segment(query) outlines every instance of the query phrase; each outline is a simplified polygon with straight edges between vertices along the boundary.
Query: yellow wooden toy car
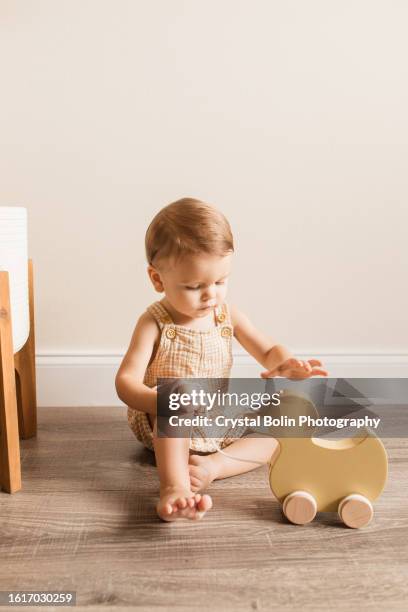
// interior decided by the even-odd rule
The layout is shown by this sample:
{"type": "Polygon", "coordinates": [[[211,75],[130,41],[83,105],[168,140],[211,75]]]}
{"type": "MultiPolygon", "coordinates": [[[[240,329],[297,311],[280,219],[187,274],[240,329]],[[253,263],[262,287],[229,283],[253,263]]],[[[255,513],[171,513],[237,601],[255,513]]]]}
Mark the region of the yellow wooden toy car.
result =
{"type": "MultiPolygon", "coordinates": [[[[363,527],[371,521],[373,514],[372,502],[381,494],[387,479],[388,464],[386,451],[380,439],[366,429],[356,437],[333,440],[312,437],[313,430],[297,433],[304,437],[285,437],[291,435],[286,431],[282,437],[278,437],[279,444],[276,452],[270,461],[269,478],[272,491],[281,504],[285,515],[290,522],[297,524],[305,524],[313,520],[318,511],[328,512],[337,511],[341,519],[347,526],[355,528],[363,527]]],[[[293,415],[300,414],[307,414],[318,418],[318,413],[312,401],[299,395],[285,392],[281,406],[283,414],[293,415]]]]}

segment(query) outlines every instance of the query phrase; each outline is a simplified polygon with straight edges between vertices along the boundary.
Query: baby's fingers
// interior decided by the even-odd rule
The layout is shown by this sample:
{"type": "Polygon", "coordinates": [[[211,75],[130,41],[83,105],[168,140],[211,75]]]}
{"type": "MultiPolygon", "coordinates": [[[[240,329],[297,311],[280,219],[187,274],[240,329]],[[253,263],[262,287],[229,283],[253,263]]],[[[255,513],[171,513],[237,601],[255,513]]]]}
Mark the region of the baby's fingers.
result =
{"type": "Polygon", "coordinates": [[[281,367],[288,368],[299,368],[303,367],[303,363],[301,360],[294,358],[288,358],[281,367]]]}
{"type": "Polygon", "coordinates": [[[302,373],[307,373],[311,372],[312,368],[308,361],[297,360],[293,360],[291,363],[289,359],[285,364],[285,365],[288,369],[297,371],[299,374],[302,373]]]}
{"type": "Polygon", "coordinates": [[[310,371],[310,376],[328,376],[328,371],[323,369],[313,368],[311,372],[310,371]]]}
{"type": "Polygon", "coordinates": [[[321,361],[316,359],[312,359],[308,360],[308,362],[312,367],[316,366],[320,366],[321,368],[322,364],[321,361]]]}

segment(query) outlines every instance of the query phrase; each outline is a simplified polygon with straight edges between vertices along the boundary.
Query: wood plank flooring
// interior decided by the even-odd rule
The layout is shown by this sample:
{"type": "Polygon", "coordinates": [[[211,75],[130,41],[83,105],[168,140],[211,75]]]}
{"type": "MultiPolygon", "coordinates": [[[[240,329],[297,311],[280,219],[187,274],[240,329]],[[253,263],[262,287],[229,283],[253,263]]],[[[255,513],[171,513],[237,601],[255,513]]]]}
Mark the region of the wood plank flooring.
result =
{"type": "Polygon", "coordinates": [[[148,611],[189,610],[406,610],[408,598],[408,445],[406,439],[385,440],[390,459],[390,475],[386,490],[376,503],[374,522],[362,531],[346,529],[334,515],[320,515],[311,525],[300,527],[288,525],[270,492],[266,468],[214,483],[210,486],[215,508],[200,522],[161,523],[156,517],[154,506],[157,496],[158,480],[152,453],[141,446],[127,426],[126,408],[87,408],[39,409],[39,429],[37,438],[21,441],[23,490],[11,496],[0,491],[0,590],[72,590],[77,592],[77,610],[123,610],[131,608],[148,611]]]}

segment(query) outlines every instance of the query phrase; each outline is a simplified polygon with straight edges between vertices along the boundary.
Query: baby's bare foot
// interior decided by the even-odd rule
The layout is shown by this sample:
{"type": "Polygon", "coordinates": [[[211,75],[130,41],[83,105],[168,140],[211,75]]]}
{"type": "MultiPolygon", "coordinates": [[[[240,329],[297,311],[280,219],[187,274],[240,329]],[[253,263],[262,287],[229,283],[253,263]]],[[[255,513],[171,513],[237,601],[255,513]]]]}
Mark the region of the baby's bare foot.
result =
{"type": "Polygon", "coordinates": [[[212,505],[212,500],[210,496],[206,495],[202,496],[198,493],[194,494],[188,489],[172,487],[168,487],[160,492],[160,499],[156,507],[157,512],[160,518],[165,521],[172,521],[183,518],[188,519],[197,520],[202,518],[207,510],[211,509],[212,505]]]}
{"type": "Polygon", "coordinates": [[[197,455],[190,455],[189,460],[190,486],[193,492],[205,490],[216,477],[216,475],[213,462],[210,455],[205,456],[197,455]]]}

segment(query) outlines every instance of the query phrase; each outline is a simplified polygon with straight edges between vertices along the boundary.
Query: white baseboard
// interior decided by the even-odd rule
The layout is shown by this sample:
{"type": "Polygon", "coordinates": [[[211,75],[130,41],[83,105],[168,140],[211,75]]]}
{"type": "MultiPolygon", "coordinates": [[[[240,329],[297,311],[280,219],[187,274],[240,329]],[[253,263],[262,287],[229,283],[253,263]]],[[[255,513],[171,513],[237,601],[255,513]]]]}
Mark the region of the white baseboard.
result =
{"type": "MultiPolygon", "coordinates": [[[[36,355],[38,406],[68,407],[73,406],[125,406],[116,396],[114,381],[117,370],[123,357],[122,353],[70,353],[42,352],[36,355]]],[[[408,377],[408,353],[398,354],[345,354],[320,352],[319,356],[331,377],[390,378],[408,377]]],[[[258,377],[263,368],[253,358],[243,351],[237,351],[234,355],[233,377],[248,378],[258,377]]],[[[312,354],[304,355],[297,351],[296,354],[300,359],[313,358],[312,354]]]]}

